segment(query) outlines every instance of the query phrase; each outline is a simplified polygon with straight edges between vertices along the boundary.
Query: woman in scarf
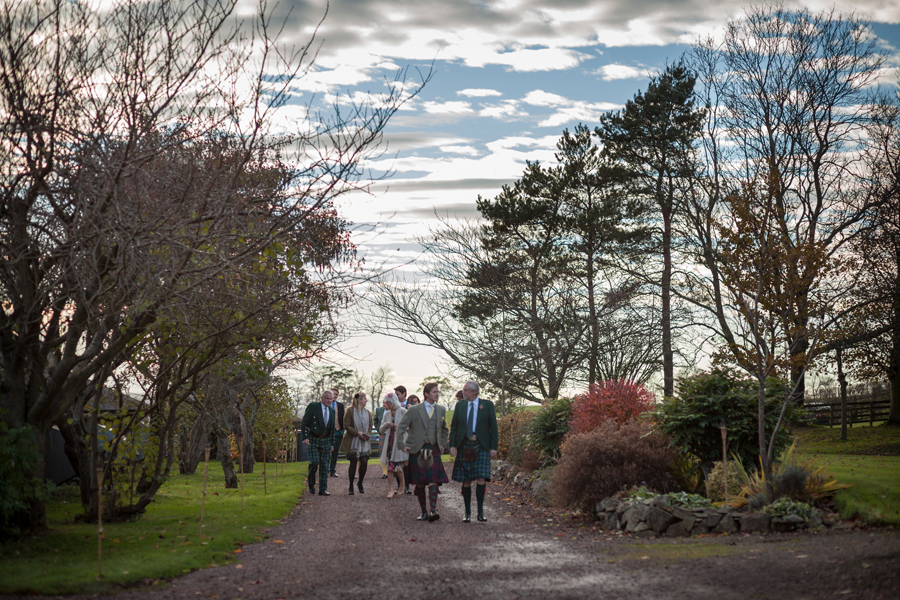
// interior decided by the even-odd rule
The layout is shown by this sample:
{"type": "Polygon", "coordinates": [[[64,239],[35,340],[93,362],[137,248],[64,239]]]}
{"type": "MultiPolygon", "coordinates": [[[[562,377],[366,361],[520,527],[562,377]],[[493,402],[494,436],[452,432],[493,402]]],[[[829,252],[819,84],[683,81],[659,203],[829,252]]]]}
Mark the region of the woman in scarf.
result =
{"type": "Polygon", "coordinates": [[[395,393],[391,392],[385,396],[383,405],[385,409],[380,429],[382,444],[380,462],[387,465],[389,474],[389,488],[388,498],[394,498],[394,477],[390,476],[392,472],[399,482],[398,489],[403,489],[404,485],[403,467],[408,460],[408,454],[398,447],[398,441],[395,431],[396,426],[406,413],[395,393]]]}
{"type": "Polygon", "coordinates": [[[354,495],[354,480],[359,464],[359,476],[357,487],[360,493],[365,493],[363,483],[366,473],[371,450],[370,443],[370,432],[373,426],[373,416],[366,408],[367,396],[361,392],[354,395],[350,407],[345,414],[344,419],[345,435],[342,441],[340,450],[349,458],[349,495],[354,495]]]}

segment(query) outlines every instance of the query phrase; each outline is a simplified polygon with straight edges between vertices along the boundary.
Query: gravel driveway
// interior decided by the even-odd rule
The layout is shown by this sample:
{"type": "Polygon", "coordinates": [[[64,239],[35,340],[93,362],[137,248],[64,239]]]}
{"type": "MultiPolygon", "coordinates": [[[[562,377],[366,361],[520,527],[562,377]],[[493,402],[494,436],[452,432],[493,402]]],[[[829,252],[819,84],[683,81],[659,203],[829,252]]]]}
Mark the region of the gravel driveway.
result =
{"type": "Polygon", "coordinates": [[[242,548],[238,564],[201,570],[173,581],[163,588],[128,590],[116,598],[174,599],[217,598],[227,599],[332,598],[438,599],[461,598],[522,599],[575,598],[656,599],[808,599],[833,598],[897,600],[900,596],[900,533],[895,530],[844,530],[818,534],[740,535],[685,539],[638,540],[593,529],[593,525],[560,512],[546,511],[523,501],[514,488],[489,483],[486,511],[488,523],[462,524],[463,509],[459,483],[446,484],[438,502],[439,522],[418,522],[419,507],[414,495],[386,499],[386,482],[378,479],[377,467],[364,495],[347,495],[346,464],[329,483],[330,497],[304,495],[303,500],[281,524],[267,531],[268,540],[242,548]]]}

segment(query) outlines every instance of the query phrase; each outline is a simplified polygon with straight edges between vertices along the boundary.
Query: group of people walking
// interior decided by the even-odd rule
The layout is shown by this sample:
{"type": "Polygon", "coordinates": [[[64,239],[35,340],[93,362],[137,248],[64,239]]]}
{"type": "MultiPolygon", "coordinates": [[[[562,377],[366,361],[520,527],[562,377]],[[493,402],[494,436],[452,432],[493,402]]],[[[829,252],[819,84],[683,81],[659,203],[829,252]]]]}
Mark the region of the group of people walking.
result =
{"type": "Polygon", "coordinates": [[[451,479],[461,483],[466,523],[471,522],[472,482],[476,484],[477,521],[487,521],[484,511],[486,482],[490,480],[490,460],[496,457],[499,440],[494,403],[479,398],[479,385],[469,380],[457,394],[457,400],[450,424],[446,421],[446,408],[438,403],[440,392],[437,383],[425,384],[423,403],[415,396],[406,397],[406,388],[399,386],[385,396],[381,409],[374,415],[366,407],[366,395],[360,392],[354,395],[350,408],[345,411],[340,403],[334,406],[337,390],[325,390],[320,402],[313,402],[307,408],[302,419],[300,431],[302,443],[309,445],[308,490],[315,495],[317,474],[320,496],[328,496],[328,474],[336,476],[335,467],[338,453],[343,452],[349,460],[349,494],[364,493],[364,482],[371,453],[370,431],[376,427],[381,436],[380,464],[389,487],[387,497],[392,498],[398,493],[415,493],[421,509],[418,521],[438,521],[437,502],[440,486],[449,482],[441,457],[447,449],[454,460],[451,479]]]}

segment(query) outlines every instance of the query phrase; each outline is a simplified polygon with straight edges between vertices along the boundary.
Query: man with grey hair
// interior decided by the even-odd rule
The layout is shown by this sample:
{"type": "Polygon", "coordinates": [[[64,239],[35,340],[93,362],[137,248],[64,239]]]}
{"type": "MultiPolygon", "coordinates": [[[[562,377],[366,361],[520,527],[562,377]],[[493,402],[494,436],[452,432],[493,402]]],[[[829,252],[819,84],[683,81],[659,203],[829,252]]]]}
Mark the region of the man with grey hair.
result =
{"type": "Polygon", "coordinates": [[[450,455],[455,458],[452,479],[461,482],[465,511],[464,523],[471,523],[471,482],[476,481],[477,518],[478,522],[487,522],[483,508],[487,481],[491,478],[490,460],[497,456],[499,437],[495,407],[492,402],[479,398],[479,385],[473,381],[467,381],[463,387],[463,400],[457,402],[453,414],[449,435],[450,455]]]}
{"type": "Polygon", "coordinates": [[[308,488],[311,494],[315,494],[315,483],[317,472],[320,486],[318,495],[325,496],[331,495],[327,492],[328,476],[328,468],[335,431],[336,416],[332,405],[333,395],[331,390],[325,390],[322,395],[321,402],[312,402],[307,407],[301,422],[301,442],[309,446],[309,457],[308,488]]]}

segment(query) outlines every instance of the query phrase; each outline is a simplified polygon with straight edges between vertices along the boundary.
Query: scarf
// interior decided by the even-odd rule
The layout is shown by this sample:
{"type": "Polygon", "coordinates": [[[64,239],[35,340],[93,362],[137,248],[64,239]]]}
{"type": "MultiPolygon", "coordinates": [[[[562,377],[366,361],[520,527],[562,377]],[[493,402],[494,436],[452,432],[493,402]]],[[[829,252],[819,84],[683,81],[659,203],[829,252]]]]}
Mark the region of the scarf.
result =
{"type": "MultiPolygon", "coordinates": [[[[368,434],[369,418],[369,414],[366,408],[361,410],[353,410],[353,417],[354,425],[358,432],[368,434]]],[[[370,442],[367,440],[361,440],[358,436],[354,436],[351,443],[351,452],[359,455],[370,454],[370,442]]]]}

